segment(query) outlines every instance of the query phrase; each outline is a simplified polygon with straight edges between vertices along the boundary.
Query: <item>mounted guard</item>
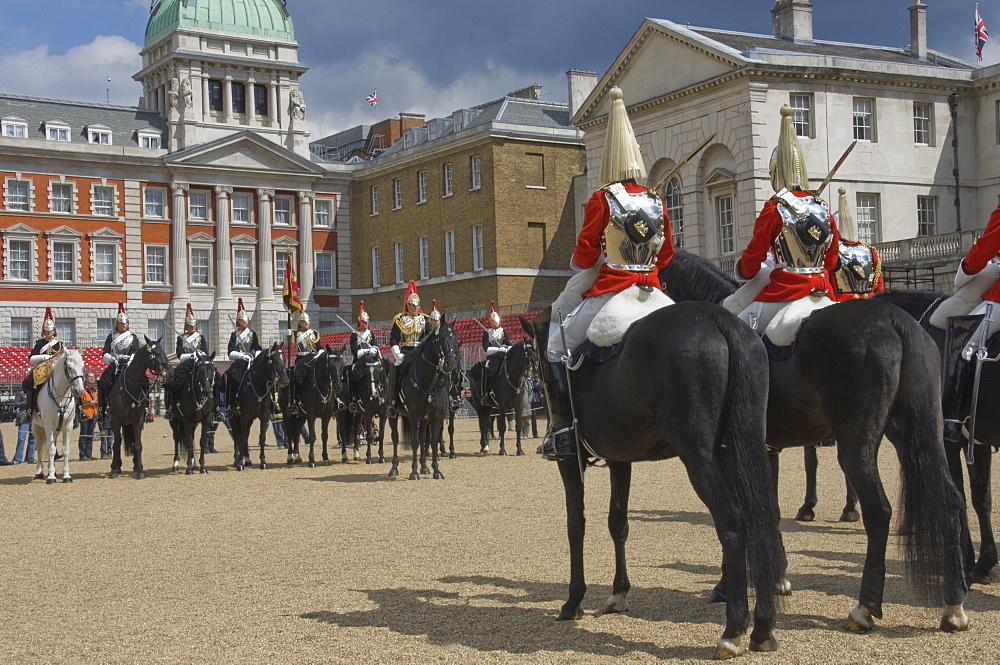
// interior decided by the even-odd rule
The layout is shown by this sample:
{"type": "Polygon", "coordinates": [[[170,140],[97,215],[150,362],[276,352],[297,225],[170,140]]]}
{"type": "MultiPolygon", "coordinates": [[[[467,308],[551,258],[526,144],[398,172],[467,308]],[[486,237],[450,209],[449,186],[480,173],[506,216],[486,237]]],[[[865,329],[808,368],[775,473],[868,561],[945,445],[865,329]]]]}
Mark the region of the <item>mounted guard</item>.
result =
{"type": "Polygon", "coordinates": [[[117,314],[114,321],[114,329],[107,337],[104,345],[102,360],[108,366],[98,380],[99,400],[99,407],[98,418],[101,418],[107,406],[107,397],[115,381],[142,346],[142,342],[130,329],[129,318],[123,302],[119,302],[117,314]]]}
{"type": "Polygon", "coordinates": [[[547,362],[540,363],[540,371],[548,399],[550,414],[550,431],[543,445],[544,457],[554,460],[577,457],[575,426],[570,400],[567,367],[571,354],[586,341],[597,347],[615,347],[631,322],[672,302],[659,288],[658,271],[668,264],[674,252],[669,219],[663,200],[655,191],[640,184],[648,175],[625,108],[622,91],[615,86],[610,92],[611,106],[609,114],[607,138],[600,171],[600,181],[607,183],[594,192],[585,208],[585,217],[570,266],[583,272],[571,279],[563,293],[553,306],[547,349],[547,362]],[[598,319],[605,307],[619,294],[630,301],[621,308],[611,307],[598,319]]]}
{"type": "MultiPolygon", "coordinates": [[[[177,335],[176,346],[176,355],[181,365],[189,361],[188,372],[197,353],[209,354],[207,341],[198,329],[198,323],[191,304],[188,302],[186,309],[183,334],[177,335]]],[[[165,420],[172,420],[175,401],[174,387],[165,383],[163,388],[165,405],[164,416],[165,420]]],[[[178,373],[182,375],[187,375],[188,371],[182,371],[180,366],[177,367],[178,373]]],[[[216,418],[221,421],[221,416],[216,418]]]]}
{"type": "Polygon", "coordinates": [[[833,274],[832,282],[834,289],[833,298],[839,302],[849,300],[869,297],[884,290],[881,259],[874,247],[857,239],[857,229],[850,211],[845,188],[839,188],[837,226],[840,237],[838,265],[833,274]]]}
{"type": "Polygon", "coordinates": [[[491,301],[488,322],[488,328],[483,331],[482,346],[487,355],[485,363],[486,373],[485,379],[492,379],[503,362],[505,356],[510,347],[510,342],[501,324],[501,318],[497,310],[495,301],[491,301]]]}
{"type": "Polygon", "coordinates": [[[251,360],[263,350],[256,334],[249,326],[252,318],[245,308],[243,299],[239,297],[235,323],[235,329],[231,334],[227,349],[229,358],[232,362],[225,375],[227,413],[234,404],[235,393],[238,388],[251,360]]]}
{"type": "Polygon", "coordinates": [[[305,376],[317,354],[324,352],[320,345],[320,335],[317,330],[311,328],[311,321],[307,312],[301,310],[299,317],[296,331],[287,331],[290,337],[294,336],[297,354],[292,376],[289,385],[289,400],[288,415],[295,416],[299,414],[298,387],[304,380],[305,376]]]}
{"type": "Polygon", "coordinates": [[[390,343],[393,354],[393,362],[390,366],[389,377],[389,386],[390,404],[387,410],[387,416],[396,417],[396,403],[398,395],[398,381],[399,367],[404,361],[404,355],[407,350],[417,346],[429,333],[428,316],[422,310],[420,306],[420,299],[415,282],[411,279],[408,284],[404,298],[404,311],[396,315],[393,320],[393,325],[390,335],[390,343]]]}
{"type": "Polygon", "coordinates": [[[29,363],[31,370],[21,385],[26,395],[26,407],[29,413],[35,410],[35,398],[36,390],[51,376],[53,359],[64,351],[64,345],[57,337],[56,323],[50,306],[46,308],[45,316],[43,320],[41,335],[29,354],[29,363]]]}
{"type": "Polygon", "coordinates": [[[351,394],[348,410],[353,414],[358,412],[357,393],[353,385],[353,377],[372,360],[381,361],[381,356],[370,327],[370,318],[365,308],[365,304],[362,299],[359,306],[359,311],[355,329],[352,333],[350,339],[350,348],[353,361],[349,369],[351,379],[348,383],[351,394]]]}

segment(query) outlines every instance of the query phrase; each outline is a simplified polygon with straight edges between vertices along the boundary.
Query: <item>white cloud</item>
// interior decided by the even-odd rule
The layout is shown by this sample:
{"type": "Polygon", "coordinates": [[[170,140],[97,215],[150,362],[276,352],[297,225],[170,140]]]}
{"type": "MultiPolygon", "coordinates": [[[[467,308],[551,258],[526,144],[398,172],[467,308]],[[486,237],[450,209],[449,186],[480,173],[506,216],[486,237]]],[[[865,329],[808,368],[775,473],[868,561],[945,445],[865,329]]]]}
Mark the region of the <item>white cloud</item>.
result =
{"type": "Polygon", "coordinates": [[[106,101],[106,89],[110,84],[110,98],[112,103],[135,106],[141,93],[141,87],[130,77],[141,69],[140,46],[118,35],[96,36],[90,43],[73,47],[63,55],[49,53],[49,45],[43,45],[27,50],[0,55],[0,90],[10,93],[61,99],[102,102],[106,101]],[[109,85],[107,77],[112,79],[109,85]]]}

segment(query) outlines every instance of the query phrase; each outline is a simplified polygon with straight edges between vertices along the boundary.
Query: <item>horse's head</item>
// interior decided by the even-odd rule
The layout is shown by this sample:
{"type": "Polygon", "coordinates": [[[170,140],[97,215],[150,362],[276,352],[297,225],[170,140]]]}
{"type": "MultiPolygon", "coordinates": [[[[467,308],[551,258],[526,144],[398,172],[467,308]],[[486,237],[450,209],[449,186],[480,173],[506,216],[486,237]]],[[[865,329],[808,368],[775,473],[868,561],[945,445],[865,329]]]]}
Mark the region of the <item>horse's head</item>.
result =
{"type": "Polygon", "coordinates": [[[208,355],[199,352],[196,356],[195,366],[192,375],[196,390],[201,396],[213,394],[217,373],[214,363],[215,353],[208,355]]]}
{"type": "Polygon", "coordinates": [[[276,342],[267,350],[267,361],[273,376],[280,387],[284,388],[288,385],[289,381],[284,362],[281,343],[276,342]]]}
{"type": "Polygon", "coordinates": [[[537,315],[530,321],[523,316],[518,317],[524,332],[533,343],[535,349],[544,349],[547,344],[548,332],[548,327],[551,315],[549,309],[545,309],[537,315]]]}
{"type": "Polygon", "coordinates": [[[173,370],[166,353],[162,345],[162,337],[156,340],[151,340],[144,334],[145,345],[142,350],[145,354],[147,358],[146,363],[148,369],[157,374],[167,381],[171,380],[173,376],[173,370]]]}
{"type": "Polygon", "coordinates": [[[334,392],[340,392],[343,387],[343,371],[344,363],[342,355],[334,350],[331,346],[327,345],[325,348],[326,353],[324,354],[325,360],[332,384],[334,392]]]}
{"type": "Polygon", "coordinates": [[[455,331],[453,326],[449,322],[442,320],[441,325],[433,332],[435,349],[440,357],[443,361],[444,370],[449,374],[459,365],[455,331]]]}
{"type": "Polygon", "coordinates": [[[84,363],[82,355],[77,349],[66,349],[64,353],[65,360],[63,369],[65,376],[71,388],[76,396],[80,397],[84,390],[84,384],[83,380],[84,370],[84,363]]]}
{"type": "Polygon", "coordinates": [[[538,353],[533,339],[529,337],[522,341],[523,348],[526,360],[525,367],[525,375],[535,367],[537,366],[538,358],[538,353]]]}

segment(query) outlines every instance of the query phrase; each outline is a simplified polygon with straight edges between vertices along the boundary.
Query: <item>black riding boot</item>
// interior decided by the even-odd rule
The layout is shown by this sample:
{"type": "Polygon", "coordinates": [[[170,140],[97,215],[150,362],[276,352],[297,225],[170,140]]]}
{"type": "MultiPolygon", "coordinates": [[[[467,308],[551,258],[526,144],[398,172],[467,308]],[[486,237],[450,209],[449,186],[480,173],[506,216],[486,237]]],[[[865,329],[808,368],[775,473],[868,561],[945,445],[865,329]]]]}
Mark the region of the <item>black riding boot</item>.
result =
{"type": "Polygon", "coordinates": [[[961,355],[965,346],[973,337],[982,316],[962,316],[949,318],[944,353],[942,409],[945,421],[944,426],[944,437],[947,442],[956,443],[961,442],[962,428],[970,415],[975,367],[975,360],[965,360],[961,355]]]}
{"type": "Polygon", "coordinates": [[[165,420],[169,421],[173,419],[173,392],[170,388],[164,387],[163,391],[164,393],[164,412],[163,416],[165,420]]]}
{"type": "Polygon", "coordinates": [[[299,414],[297,391],[294,383],[290,382],[288,388],[288,415],[295,416],[299,414]]]}
{"type": "Polygon", "coordinates": [[[578,451],[569,392],[569,379],[566,367],[560,362],[540,362],[541,376],[548,401],[550,422],[548,435],[542,446],[542,452],[545,459],[556,460],[574,458],[578,457],[578,451]]]}
{"type": "Polygon", "coordinates": [[[397,382],[398,366],[394,363],[390,363],[389,368],[389,383],[388,394],[390,401],[386,411],[386,416],[393,418],[397,416],[396,406],[397,400],[397,382]]]}
{"type": "Polygon", "coordinates": [[[35,395],[36,391],[32,381],[32,386],[26,390],[26,407],[28,414],[32,413],[35,409],[35,395]]]}

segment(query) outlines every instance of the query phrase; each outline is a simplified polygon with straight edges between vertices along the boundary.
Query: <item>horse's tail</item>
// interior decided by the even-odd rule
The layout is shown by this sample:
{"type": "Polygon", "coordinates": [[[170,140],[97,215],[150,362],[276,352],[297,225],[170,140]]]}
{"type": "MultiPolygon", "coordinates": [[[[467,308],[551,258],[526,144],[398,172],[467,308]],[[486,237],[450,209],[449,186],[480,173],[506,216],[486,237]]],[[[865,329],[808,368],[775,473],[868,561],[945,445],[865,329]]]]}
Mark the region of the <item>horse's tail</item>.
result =
{"type": "Polygon", "coordinates": [[[751,330],[732,315],[720,313],[716,318],[717,326],[729,345],[728,382],[722,421],[722,440],[729,454],[723,456],[724,468],[738,504],[746,547],[749,585],[754,589],[759,610],[772,615],[777,611],[776,591],[783,575],[785,557],[779,527],[780,516],[771,481],[771,473],[765,445],[768,390],[768,362],[765,349],[751,330]]]}
{"type": "Polygon", "coordinates": [[[944,584],[964,579],[960,540],[967,526],[964,501],[950,474],[942,437],[943,421],[940,398],[940,367],[937,348],[915,320],[901,310],[890,308],[891,323],[901,339],[903,352],[896,398],[892,416],[901,434],[895,447],[901,466],[899,531],[901,547],[909,582],[924,601],[934,605],[948,601],[942,595],[944,584]]]}

